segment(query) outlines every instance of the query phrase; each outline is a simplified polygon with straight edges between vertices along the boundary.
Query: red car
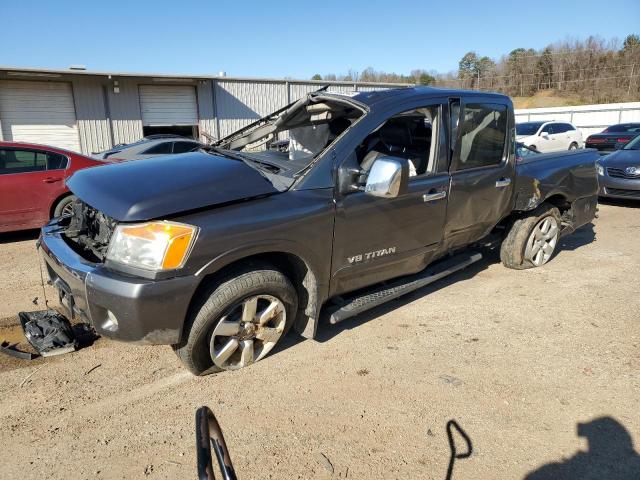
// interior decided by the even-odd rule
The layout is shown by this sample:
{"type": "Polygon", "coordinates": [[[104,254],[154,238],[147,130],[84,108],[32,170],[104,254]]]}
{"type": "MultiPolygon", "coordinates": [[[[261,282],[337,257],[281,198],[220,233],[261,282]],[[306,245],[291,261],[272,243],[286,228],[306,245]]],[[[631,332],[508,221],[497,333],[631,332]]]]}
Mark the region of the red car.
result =
{"type": "Polygon", "coordinates": [[[76,153],[57,148],[41,145],[16,142],[0,142],[0,232],[39,228],[52,218],[69,211],[73,197],[66,186],[66,179],[74,172],[81,169],[105,164],[105,163],[76,153]]]}

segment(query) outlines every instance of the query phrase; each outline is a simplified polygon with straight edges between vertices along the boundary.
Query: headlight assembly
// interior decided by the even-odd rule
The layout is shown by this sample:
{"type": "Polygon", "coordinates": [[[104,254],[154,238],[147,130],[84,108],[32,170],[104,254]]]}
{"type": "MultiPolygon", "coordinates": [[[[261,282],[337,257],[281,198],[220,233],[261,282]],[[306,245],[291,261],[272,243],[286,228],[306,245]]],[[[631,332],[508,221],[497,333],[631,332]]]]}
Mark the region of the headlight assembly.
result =
{"type": "Polygon", "coordinates": [[[198,232],[198,227],[167,221],[159,221],[136,224],[122,224],[117,226],[110,241],[106,257],[110,261],[147,270],[156,271],[171,270],[181,268],[185,263],[189,255],[198,232]]]}
{"type": "Polygon", "coordinates": [[[596,163],[596,170],[598,175],[600,176],[604,176],[605,174],[604,168],[600,163],[596,163]]]}

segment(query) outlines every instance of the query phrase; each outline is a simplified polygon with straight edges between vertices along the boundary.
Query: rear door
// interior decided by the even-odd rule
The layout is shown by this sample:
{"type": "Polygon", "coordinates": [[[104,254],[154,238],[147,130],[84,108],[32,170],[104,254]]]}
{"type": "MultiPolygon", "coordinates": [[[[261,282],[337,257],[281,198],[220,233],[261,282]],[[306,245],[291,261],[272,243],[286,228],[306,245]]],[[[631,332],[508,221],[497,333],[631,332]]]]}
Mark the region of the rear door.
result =
{"type": "Polygon", "coordinates": [[[0,147],[0,227],[36,228],[44,224],[49,218],[49,209],[52,195],[63,186],[63,171],[46,171],[48,153],[36,150],[0,147]]]}
{"type": "Polygon", "coordinates": [[[497,223],[510,212],[512,191],[514,183],[514,156],[512,152],[515,135],[515,127],[512,109],[507,99],[452,99],[451,108],[452,136],[456,139],[451,151],[451,186],[445,231],[445,244],[450,248],[462,247],[480,239],[489,233],[497,223]]]}

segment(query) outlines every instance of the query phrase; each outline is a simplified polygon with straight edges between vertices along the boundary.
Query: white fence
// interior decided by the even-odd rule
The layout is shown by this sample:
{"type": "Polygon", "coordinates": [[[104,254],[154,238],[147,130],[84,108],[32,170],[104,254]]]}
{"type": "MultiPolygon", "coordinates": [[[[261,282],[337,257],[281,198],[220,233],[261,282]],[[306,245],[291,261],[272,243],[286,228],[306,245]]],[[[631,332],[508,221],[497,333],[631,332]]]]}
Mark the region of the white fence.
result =
{"type": "Polygon", "coordinates": [[[640,102],[631,102],[627,103],[621,103],[560,107],[525,109],[515,109],[516,122],[535,121],[569,121],[581,130],[584,138],[591,134],[600,132],[605,128],[614,124],[629,122],[640,122],[640,102]]]}

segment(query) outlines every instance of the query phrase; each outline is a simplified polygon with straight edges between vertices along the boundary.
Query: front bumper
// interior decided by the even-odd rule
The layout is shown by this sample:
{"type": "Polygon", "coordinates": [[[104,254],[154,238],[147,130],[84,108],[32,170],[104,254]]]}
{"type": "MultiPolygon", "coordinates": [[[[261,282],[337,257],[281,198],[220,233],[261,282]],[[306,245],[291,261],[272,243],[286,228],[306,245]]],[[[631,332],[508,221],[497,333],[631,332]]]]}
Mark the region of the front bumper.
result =
{"type": "Polygon", "coordinates": [[[150,280],[126,275],[109,270],[102,265],[89,262],[76,253],[61,236],[59,228],[53,223],[43,227],[38,244],[39,249],[52,283],[59,293],[61,305],[66,309],[70,318],[91,323],[99,334],[122,341],[152,344],[174,344],[180,341],[185,318],[199,279],[194,276],[182,276],[159,280],[150,280]]]}
{"type": "Polygon", "coordinates": [[[608,198],[635,199],[640,200],[640,179],[627,179],[610,177],[608,174],[598,178],[599,182],[599,196],[608,198]]]}

